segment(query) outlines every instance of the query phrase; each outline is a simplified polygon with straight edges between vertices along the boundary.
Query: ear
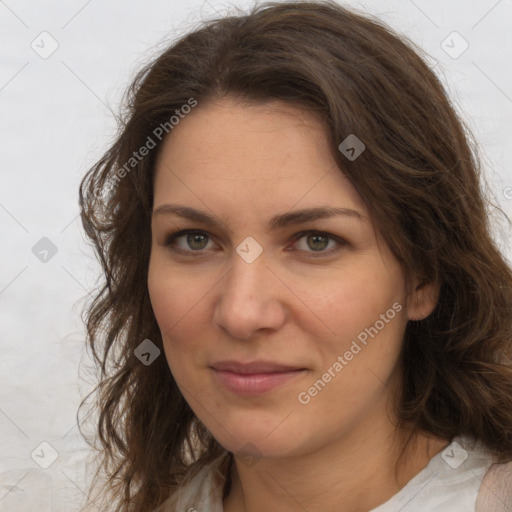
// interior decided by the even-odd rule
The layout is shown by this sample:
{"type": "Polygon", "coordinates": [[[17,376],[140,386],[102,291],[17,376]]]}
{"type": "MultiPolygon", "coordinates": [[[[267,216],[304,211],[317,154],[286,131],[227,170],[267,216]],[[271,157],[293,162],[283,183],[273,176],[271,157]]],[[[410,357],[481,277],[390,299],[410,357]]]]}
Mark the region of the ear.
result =
{"type": "Polygon", "coordinates": [[[440,292],[440,285],[431,281],[425,280],[420,281],[414,277],[412,289],[407,298],[407,315],[409,320],[417,321],[422,320],[429,316],[433,311],[437,304],[440,292]]]}

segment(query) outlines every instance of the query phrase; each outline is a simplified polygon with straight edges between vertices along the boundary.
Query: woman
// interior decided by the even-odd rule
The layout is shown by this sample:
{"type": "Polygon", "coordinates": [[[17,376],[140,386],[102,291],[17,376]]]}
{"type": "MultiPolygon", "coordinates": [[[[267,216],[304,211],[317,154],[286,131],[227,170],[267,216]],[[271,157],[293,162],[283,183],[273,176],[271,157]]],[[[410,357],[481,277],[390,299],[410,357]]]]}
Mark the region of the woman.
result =
{"type": "Polygon", "coordinates": [[[348,512],[508,510],[512,505],[512,394],[511,341],[512,274],[490,235],[486,200],[480,190],[477,156],[440,83],[415,49],[381,24],[329,2],[261,4],[248,14],[211,21],[181,39],[141,71],[130,88],[129,109],[116,142],[84,179],[79,193],[83,224],[100,257],[107,281],[87,312],[89,341],[102,372],[98,387],[99,435],[104,452],[101,466],[107,477],[101,509],[121,511],[254,511],[341,510],[348,512]]]}

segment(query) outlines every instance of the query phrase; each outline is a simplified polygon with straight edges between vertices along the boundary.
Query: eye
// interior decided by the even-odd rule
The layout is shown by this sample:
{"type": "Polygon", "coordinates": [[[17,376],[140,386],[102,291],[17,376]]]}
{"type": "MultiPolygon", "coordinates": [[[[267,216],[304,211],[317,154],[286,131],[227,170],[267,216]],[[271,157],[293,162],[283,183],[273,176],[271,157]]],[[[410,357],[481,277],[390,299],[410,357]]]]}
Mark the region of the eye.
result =
{"type": "MultiPolygon", "coordinates": [[[[343,246],[347,245],[347,242],[339,237],[323,232],[310,230],[298,233],[294,237],[294,245],[300,245],[303,238],[305,242],[298,250],[311,254],[307,255],[312,257],[326,256],[338,251],[343,246]]],[[[171,234],[167,237],[164,245],[169,247],[176,252],[187,253],[191,255],[195,253],[199,256],[206,249],[211,238],[207,232],[196,230],[183,230],[171,234]],[[177,242],[181,239],[183,239],[181,244],[177,242]]]]}
{"type": "Polygon", "coordinates": [[[300,242],[304,240],[305,243],[300,247],[301,244],[299,243],[299,250],[303,250],[307,252],[311,252],[308,249],[315,253],[322,252],[326,252],[331,253],[333,244],[335,248],[338,238],[319,231],[308,231],[305,233],[299,233],[296,237],[296,242],[300,242]],[[330,246],[328,245],[332,242],[331,246],[329,251],[324,251],[330,246]]]}
{"type": "Polygon", "coordinates": [[[304,240],[305,242],[299,250],[311,253],[308,256],[316,257],[329,255],[340,250],[341,246],[347,245],[346,241],[336,236],[326,233],[318,231],[305,231],[295,235],[296,245],[302,245],[296,243],[304,240]],[[325,251],[328,247],[331,242],[332,242],[330,249],[325,251]]]}
{"type": "Polygon", "coordinates": [[[210,238],[208,234],[202,231],[194,230],[186,230],[182,231],[176,232],[166,237],[165,246],[169,246],[175,249],[179,252],[200,252],[207,247],[207,244],[210,238]],[[176,243],[176,241],[183,238],[184,240],[185,247],[176,243]]]}

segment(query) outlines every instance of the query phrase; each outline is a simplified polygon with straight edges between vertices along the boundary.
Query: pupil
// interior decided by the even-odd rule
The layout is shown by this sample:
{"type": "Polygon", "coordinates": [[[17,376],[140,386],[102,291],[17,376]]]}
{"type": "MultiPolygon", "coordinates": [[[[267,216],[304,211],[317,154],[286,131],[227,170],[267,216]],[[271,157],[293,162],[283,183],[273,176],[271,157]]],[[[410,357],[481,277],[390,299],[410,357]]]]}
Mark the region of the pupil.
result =
{"type": "Polygon", "coordinates": [[[204,248],[205,244],[201,245],[201,241],[205,242],[207,238],[205,235],[194,233],[188,235],[187,240],[188,243],[191,248],[196,250],[204,248]],[[194,246],[194,243],[199,240],[199,247],[194,246]]]}
{"type": "Polygon", "coordinates": [[[310,247],[315,250],[315,251],[324,249],[327,245],[327,237],[321,235],[315,234],[317,235],[310,235],[307,240],[314,240],[313,245],[310,244],[310,247]],[[323,239],[323,244],[322,242],[318,243],[318,241],[323,239]]]}

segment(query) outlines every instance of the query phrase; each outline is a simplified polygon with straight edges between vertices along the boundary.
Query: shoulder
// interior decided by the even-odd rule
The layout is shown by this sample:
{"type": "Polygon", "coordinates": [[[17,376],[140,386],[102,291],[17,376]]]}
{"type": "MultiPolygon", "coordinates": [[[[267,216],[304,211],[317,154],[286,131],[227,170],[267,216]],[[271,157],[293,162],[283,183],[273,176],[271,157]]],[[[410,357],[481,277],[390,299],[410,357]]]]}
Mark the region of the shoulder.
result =
{"type": "Polygon", "coordinates": [[[512,461],[505,463],[495,463],[490,466],[481,483],[476,504],[475,512],[509,512],[512,508],[512,461]]]}

